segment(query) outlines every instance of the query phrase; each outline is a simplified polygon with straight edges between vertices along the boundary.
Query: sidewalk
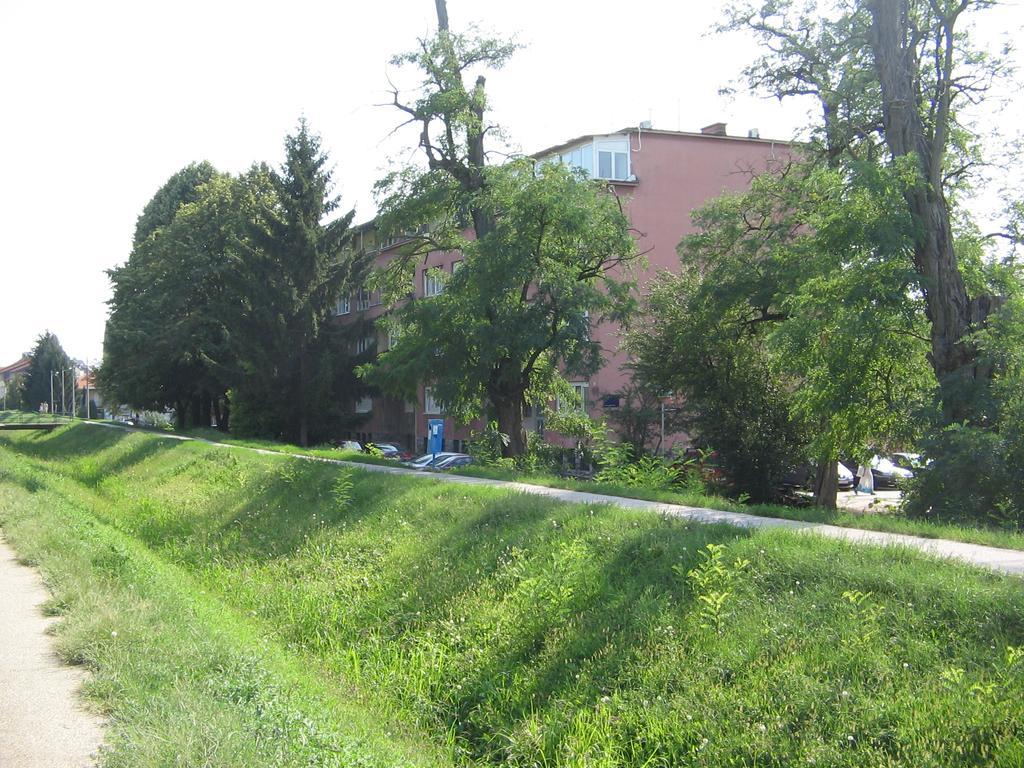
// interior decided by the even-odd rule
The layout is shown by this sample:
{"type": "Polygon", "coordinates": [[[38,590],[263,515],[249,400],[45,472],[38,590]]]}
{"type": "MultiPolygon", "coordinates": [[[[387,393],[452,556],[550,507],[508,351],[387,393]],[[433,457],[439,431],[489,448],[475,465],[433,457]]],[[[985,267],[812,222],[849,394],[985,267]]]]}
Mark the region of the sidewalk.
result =
{"type": "MultiPolygon", "coordinates": [[[[637,509],[707,524],[724,524],[742,528],[783,528],[802,533],[808,533],[861,544],[907,547],[936,557],[956,559],[975,566],[1024,578],[1024,551],[1007,549],[947,540],[850,528],[658,502],[561,489],[518,482],[496,480],[443,473],[427,473],[405,468],[344,461],[235,445],[180,435],[147,432],[167,439],[202,442],[224,448],[249,451],[272,456],[296,458],[345,466],[365,471],[398,474],[424,479],[472,485],[483,485],[553,498],[570,503],[616,505],[624,508],[637,509]]],[[[136,431],[129,427],[96,422],[84,422],[95,426],[136,431]]]]}
{"type": "Polygon", "coordinates": [[[0,539],[0,767],[5,768],[85,768],[94,764],[93,757],[102,743],[102,720],[82,709],[79,702],[78,691],[85,675],[83,671],[63,664],[53,652],[53,641],[46,631],[55,620],[43,616],[39,607],[49,597],[36,571],[17,563],[13,551],[0,539]]]}

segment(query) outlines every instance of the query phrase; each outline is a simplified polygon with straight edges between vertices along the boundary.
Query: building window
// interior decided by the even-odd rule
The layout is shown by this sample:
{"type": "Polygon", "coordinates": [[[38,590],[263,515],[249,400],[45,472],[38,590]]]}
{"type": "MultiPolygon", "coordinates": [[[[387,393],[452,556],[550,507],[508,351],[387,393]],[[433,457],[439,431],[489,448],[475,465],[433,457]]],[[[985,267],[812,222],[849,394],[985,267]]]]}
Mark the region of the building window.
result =
{"type": "Polygon", "coordinates": [[[603,408],[607,409],[620,407],[621,397],[617,394],[613,394],[607,395],[603,398],[603,408]]]}
{"type": "Polygon", "coordinates": [[[336,315],[348,315],[351,311],[351,298],[348,294],[338,299],[336,306],[336,315]]]}
{"type": "Polygon", "coordinates": [[[399,333],[395,331],[389,331],[388,336],[388,350],[393,349],[397,344],[400,337],[399,333]]]}
{"type": "Polygon", "coordinates": [[[372,397],[366,396],[356,402],[355,407],[355,413],[368,413],[372,411],[372,397]]]}
{"type": "Polygon", "coordinates": [[[593,146],[591,142],[582,146],[577,147],[562,154],[561,159],[564,164],[576,169],[582,170],[587,176],[594,177],[593,158],[593,146]]]}
{"type": "MultiPolygon", "coordinates": [[[[589,404],[587,398],[588,384],[583,382],[575,382],[570,385],[575,395],[574,400],[573,407],[585,413],[588,409],[589,404]]],[[[557,403],[558,411],[568,407],[568,404],[559,399],[557,403]]]]}
{"type": "Polygon", "coordinates": [[[376,338],[372,335],[368,335],[363,337],[362,337],[356,341],[356,353],[361,354],[371,350],[376,344],[376,338]]]}
{"type": "Polygon", "coordinates": [[[626,180],[630,177],[629,160],[629,147],[628,138],[617,139],[599,140],[595,142],[597,158],[597,177],[602,179],[617,180],[626,180]]]}
{"type": "Polygon", "coordinates": [[[424,414],[441,414],[442,412],[441,404],[434,398],[433,388],[429,387],[424,387],[424,414]]]}
{"type": "Polygon", "coordinates": [[[356,309],[360,311],[366,310],[370,307],[371,295],[370,291],[364,289],[358,290],[356,301],[356,309]]]}
{"type": "Polygon", "coordinates": [[[451,269],[453,276],[461,268],[463,264],[463,260],[460,260],[452,262],[451,269]]]}
{"type": "Polygon", "coordinates": [[[423,272],[423,296],[430,297],[436,296],[442,293],[444,286],[440,271],[434,268],[430,268],[423,272]]]}

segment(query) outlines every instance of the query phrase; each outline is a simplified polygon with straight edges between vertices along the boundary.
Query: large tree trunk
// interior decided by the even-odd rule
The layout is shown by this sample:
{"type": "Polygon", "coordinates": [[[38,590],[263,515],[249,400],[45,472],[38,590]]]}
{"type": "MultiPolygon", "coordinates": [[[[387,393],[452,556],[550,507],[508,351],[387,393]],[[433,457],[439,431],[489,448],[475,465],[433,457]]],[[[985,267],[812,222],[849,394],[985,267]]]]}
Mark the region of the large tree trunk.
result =
{"type": "MultiPolygon", "coordinates": [[[[965,339],[975,321],[984,324],[992,302],[982,300],[972,307],[955,254],[948,206],[943,189],[944,158],[949,128],[949,86],[940,84],[933,95],[935,122],[931,137],[926,130],[919,109],[920,96],[914,79],[918,69],[915,49],[909,44],[908,0],[871,0],[869,7],[872,18],[871,45],[881,89],[886,143],[895,159],[913,154],[919,171],[919,182],[905,193],[910,213],[917,230],[914,258],[916,270],[921,277],[931,329],[930,362],[941,386],[944,414],[947,422],[959,421],[968,415],[963,388],[980,374],[972,364],[977,350],[965,339]]],[[[947,83],[951,74],[952,58],[946,58],[946,70],[939,78],[947,83]]],[[[950,36],[955,16],[943,23],[950,36]]]]}
{"type": "Polygon", "coordinates": [[[503,397],[499,399],[492,398],[496,414],[499,431],[508,436],[508,444],[503,446],[502,456],[514,458],[521,456],[526,452],[526,435],[523,422],[523,398],[520,396],[503,397]]]}
{"type": "Polygon", "coordinates": [[[838,470],[837,459],[832,456],[824,456],[819,459],[816,471],[814,487],[814,505],[834,510],[837,506],[838,480],[838,470]]]}

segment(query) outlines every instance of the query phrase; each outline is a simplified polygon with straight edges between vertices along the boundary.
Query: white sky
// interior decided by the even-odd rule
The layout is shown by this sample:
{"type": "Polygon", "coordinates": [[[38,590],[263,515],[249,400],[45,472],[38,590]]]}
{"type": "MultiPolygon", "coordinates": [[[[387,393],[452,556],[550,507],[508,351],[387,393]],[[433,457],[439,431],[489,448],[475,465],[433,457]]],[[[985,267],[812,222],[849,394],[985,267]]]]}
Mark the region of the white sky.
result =
{"type": "MultiPolygon", "coordinates": [[[[373,216],[372,186],[389,162],[407,159],[416,134],[388,135],[400,118],[395,110],[373,105],[388,101],[387,60],[433,29],[432,0],[383,0],[368,3],[286,2],[102,2],[0,0],[0,227],[0,366],[15,361],[45,328],[54,331],[72,357],[99,360],[110,290],[104,270],[127,260],[136,216],[166,179],[189,162],[207,160],[223,171],[240,172],[257,160],[280,164],[283,138],[305,114],[336,164],[335,177],[343,206],[357,208],[357,222],[373,216]]],[[[488,76],[494,118],[504,126],[515,149],[534,151],[584,133],[609,132],[651,118],[656,128],[694,130],[722,119],[736,135],[756,126],[764,137],[788,139],[807,121],[802,107],[746,96],[730,99],[717,95],[756,53],[750,39],[706,36],[724,4],[716,0],[609,2],[605,0],[448,0],[453,29],[476,21],[484,30],[515,37],[526,46],[506,69],[488,76]]],[[[1019,1],[989,14],[992,31],[1019,31],[1024,15],[1019,1]]]]}

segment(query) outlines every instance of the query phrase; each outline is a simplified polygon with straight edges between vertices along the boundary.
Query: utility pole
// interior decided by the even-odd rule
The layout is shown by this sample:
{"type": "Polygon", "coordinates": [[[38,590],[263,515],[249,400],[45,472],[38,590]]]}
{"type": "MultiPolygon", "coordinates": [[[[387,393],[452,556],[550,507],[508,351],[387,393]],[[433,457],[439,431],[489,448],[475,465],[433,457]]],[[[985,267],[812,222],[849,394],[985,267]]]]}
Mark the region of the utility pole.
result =
{"type": "Polygon", "coordinates": [[[76,375],[76,369],[74,365],[70,368],[71,376],[71,386],[72,396],[71,400],[72,406],[72,419],[76,418],[76,403],[77,395],[76,390],[77,386],[76,375]]]}
{"type": "Polygon", "coordinates": [[[49,411],[52,415],[53,411],[53,380],[54,372],[51,368],[50,373],[50,394],[49,411]]]}
{"type": "Polygon", "coordinates": [[[85,417],[87,420],[91,418],[91,404],[90,389],[89,372],[88,361],[86,358],[85,365],[86,402],[85,400],[86,413],[85,417]]]}
{"type": "Polygon", "coordinates": [[[62,416],[66,414],[66,397],[64,375],[65,372],[64,369],[60,369],[61,377],[61,406],[62,404],[61,412],[62,416]]]}

